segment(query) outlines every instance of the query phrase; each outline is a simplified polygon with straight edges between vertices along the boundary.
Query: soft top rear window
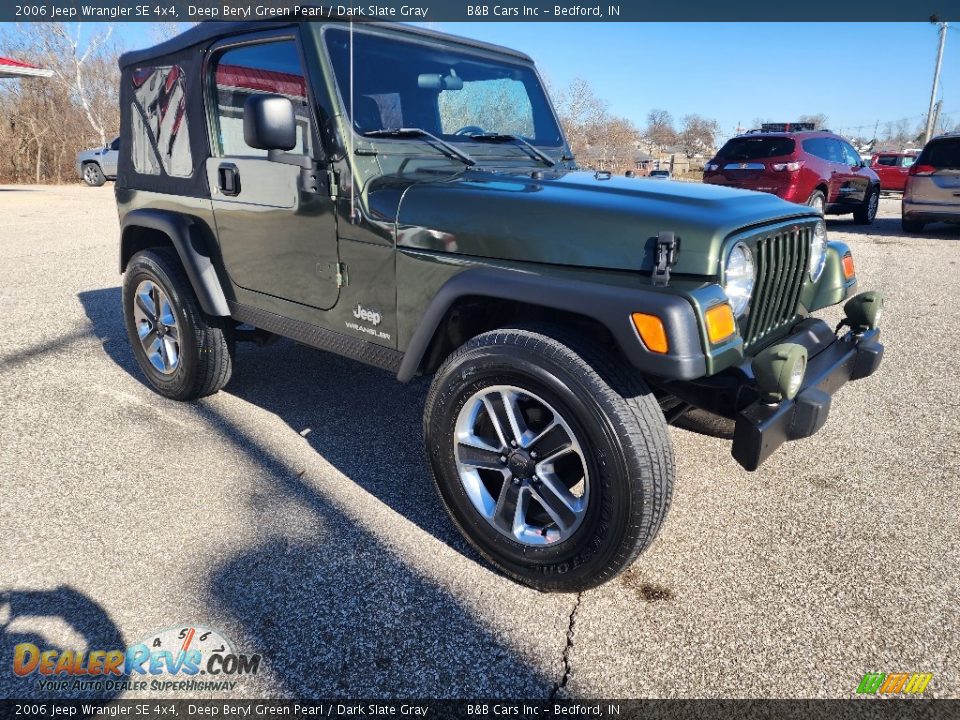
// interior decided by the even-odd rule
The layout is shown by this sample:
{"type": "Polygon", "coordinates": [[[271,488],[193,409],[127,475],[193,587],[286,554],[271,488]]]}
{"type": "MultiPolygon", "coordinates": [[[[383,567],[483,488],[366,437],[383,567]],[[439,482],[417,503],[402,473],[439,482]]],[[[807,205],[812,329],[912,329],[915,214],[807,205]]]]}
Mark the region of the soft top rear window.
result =
{"type": "Polygon", "coordinates": [[[941,168],[960,169],[960,136],[953,138],[946,138],[932,141],[925,147],[917,161],[917,165],[926,165],[941,168]]]}
{"type": "Polygon", "coordinates": [[[795,148],[795,141],[791,138],[769,137],[745,138],[734,138],[727,142],[719,153],[720,157],[731,160],[750,160],[783,156],[791,154],[795,148]]]}

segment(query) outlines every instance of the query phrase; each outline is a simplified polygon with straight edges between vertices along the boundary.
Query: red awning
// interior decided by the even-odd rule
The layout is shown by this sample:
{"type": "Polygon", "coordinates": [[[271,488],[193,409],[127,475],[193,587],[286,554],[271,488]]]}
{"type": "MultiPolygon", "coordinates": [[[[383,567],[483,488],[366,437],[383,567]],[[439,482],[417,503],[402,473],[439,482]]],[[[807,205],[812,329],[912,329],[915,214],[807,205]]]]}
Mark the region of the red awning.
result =
{"type": "Polygon", "coordinates": [[[0,56],[0,78],[35,77],[49,77],[53,74],[51,70],[43,69],[30,64],[19,61],[6,57],[0,56]]]}

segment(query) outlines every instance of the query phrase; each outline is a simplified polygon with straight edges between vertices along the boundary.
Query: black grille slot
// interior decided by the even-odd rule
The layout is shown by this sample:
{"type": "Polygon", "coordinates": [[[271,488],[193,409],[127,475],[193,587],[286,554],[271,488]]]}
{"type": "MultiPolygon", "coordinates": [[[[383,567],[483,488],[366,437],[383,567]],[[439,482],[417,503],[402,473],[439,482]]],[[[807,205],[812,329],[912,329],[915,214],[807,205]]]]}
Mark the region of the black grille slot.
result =
{"type": "Polygon", "coordinates": [[[757,273],[757,279],[751,302],[745,337],[745,343],[748,349],[780,329],[794,319],[808,263],[809,246],[812,227],[779,228],[775,233],[760,237],[753,247],[757,273]]]}

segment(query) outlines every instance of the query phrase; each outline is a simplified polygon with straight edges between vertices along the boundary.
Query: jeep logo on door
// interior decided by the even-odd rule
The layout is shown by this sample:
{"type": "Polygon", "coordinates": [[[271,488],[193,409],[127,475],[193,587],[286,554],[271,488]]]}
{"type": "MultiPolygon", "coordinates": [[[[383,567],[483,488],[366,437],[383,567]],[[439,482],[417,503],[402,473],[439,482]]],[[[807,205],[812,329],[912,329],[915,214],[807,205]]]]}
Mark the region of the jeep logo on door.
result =
{"type": "Polygon", "coordinates": [[[382,320],[380,313],[376,311],[366,308],[359,304],[358,304],[353,312],[354,317],[362,321],[367,322],[375,326],[379,325],[382,320]]]}

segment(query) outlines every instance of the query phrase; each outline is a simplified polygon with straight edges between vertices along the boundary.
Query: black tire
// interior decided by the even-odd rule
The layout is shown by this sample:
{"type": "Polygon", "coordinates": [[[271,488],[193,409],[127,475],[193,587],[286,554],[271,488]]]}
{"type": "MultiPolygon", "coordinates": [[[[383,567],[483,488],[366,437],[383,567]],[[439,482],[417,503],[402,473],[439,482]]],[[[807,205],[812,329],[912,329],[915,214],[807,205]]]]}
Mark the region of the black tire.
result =
{"type": "Polygon", "coordinates": [[[871,188],[862,204],[854,212],[854,223],[862,225],[868,225],[872,224],[877,214],[880,194],[879,188],[871,188]]]}
{"type": "Polygon", "coordinates": [[[83,165],[82,170],[83,179],[88,186],[97,187],[104,185],[106,179],[99,165],[95,162],[88,162],[83,165]]]}
{"type": "Polygon", "coordinates": [[[160,395],[177,400],[190,400],[214,394],[229,381],[232,371],[232,357],[233,343],[226,323],[219,319],[206,317],[201,309],[176,253],[172,248],[155,248],[137,253],[131,258],[124,275],[122,298],[126,330],[137,362],[149,382],[160,395]],[[165,294],[174,317],[179,340],[178,363],[166,374],[154,367],[140,338],[134,309],[137,289],[145,282],[154,283],[165,294]]]}
{"type": "Polygon", "coordinates": [[[815,207],[819,206],[821,209],[821,215],[825,215],[826,203],[826,199],[824,194],[820,189],[816,189],[807,200],[806,204],[811,207],[815,207]]]}
{"type": "Polygon", "coordinates": [[[919,233],[924,229],[925,223],[921,221],[902,218],[902,228],[904,232],[913,233],[919,233]]]}
{"type": "Polygon", "coordinates": [[[482,556],[514,579],[543,591],[579,591],[600,585],[627,568],[654,540],[669,509],[674,475],[673,453],[664,416],[651,391],[626,364],[587,350],[574,351],[578,343],[553,331],[509,329],[488,332],[473,338],[451,355],[436,374],[425,404],[424,431],[426,447],[439,495],[456,527],[482,556]],[[590,479],[589,497],[580,523],[568,538],[551,545],[527,545],[499,530],[477,510],[467,494],[457,466],[455,442],[457,420],[466,403],[487,387],[512,385],[542,398],[565,419],[583,450],[583,460],[590,479]]]}

